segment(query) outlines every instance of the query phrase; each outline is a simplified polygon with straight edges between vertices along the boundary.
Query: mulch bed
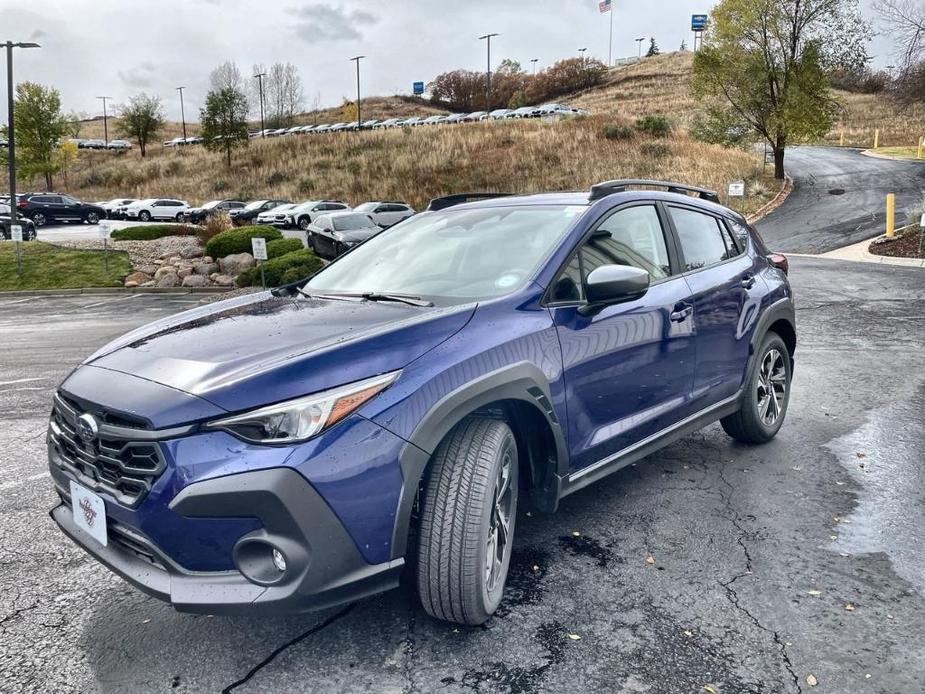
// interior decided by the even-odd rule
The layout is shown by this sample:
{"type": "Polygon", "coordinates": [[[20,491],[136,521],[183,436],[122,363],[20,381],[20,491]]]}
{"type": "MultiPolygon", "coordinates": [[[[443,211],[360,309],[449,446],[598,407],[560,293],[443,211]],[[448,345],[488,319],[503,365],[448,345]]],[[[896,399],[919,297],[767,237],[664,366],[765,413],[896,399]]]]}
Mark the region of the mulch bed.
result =
{"type": "Polygon", "coordinates": [[[869,245],[869,252],[876,255],[895,257],[918,258],[925,257],[925,255],[919,253],[920,247],[925,249],[925,245],[920,244],[923,231],[919,226],[898,233],[892,240],[885,237],[878,238],[869,245]]]}

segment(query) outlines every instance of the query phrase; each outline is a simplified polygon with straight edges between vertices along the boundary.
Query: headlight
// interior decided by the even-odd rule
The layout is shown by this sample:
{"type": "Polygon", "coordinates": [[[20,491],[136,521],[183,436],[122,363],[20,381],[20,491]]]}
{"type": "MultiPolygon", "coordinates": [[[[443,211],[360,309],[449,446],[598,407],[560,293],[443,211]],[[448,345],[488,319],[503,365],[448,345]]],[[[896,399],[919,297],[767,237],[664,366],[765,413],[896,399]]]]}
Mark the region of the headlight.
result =
{"type": "Polygon", "coordinates": [[[265,444],[280,444],[301,442],[310,439],[343,419],[392,384],[400,375],[400,370],[350,384],[312,395],[257,409],[250,412],[210,422],[204,426],[208,429],[221,429],[247,441],[265,444]]]}

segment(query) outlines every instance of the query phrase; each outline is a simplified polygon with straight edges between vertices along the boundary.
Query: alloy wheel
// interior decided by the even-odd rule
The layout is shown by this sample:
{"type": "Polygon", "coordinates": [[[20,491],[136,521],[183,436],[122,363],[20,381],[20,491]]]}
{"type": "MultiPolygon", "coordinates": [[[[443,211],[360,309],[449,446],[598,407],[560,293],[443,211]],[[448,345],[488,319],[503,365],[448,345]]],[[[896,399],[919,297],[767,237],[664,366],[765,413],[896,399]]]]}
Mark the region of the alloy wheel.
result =
{"type": "Polygon", "coordinates": [[[505,555],[510,543],[510,527],[512,511],[514,507],[514,491],[511,481],[513,459],[509,448],[503,456],[494,487],[493,500],[490,515],[485,568],[485,581],[487,590],[491,593],[496,589],[502,574],[504,563],[505,555]]]}
{"type": "Polygon", "coordinates": [[[756,399],[759,418],[764,425],[769,427],[774,425],[782,413],[786,398],[788,384],[786,367],[783,356],[780,351],[772,348],[767,352],[762,360],[757,377],[756,390],[756,399]]]}
{"type": "Polygon", "coordinates": [[[46,221],[44,214],[40,213],[35,213],[32,218],[33,222],[37,228],[45,225],[46,221]]]}

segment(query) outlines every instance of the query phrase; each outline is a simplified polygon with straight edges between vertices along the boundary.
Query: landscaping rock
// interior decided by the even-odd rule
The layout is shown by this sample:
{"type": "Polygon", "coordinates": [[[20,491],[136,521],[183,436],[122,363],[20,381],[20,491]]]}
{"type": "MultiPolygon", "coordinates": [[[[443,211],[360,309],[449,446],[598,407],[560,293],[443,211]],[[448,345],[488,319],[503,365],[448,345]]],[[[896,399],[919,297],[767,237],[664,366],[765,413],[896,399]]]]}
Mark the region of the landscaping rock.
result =
{"type": "Polygon", "coordinates": [[[148,273],[137,271],[128,275],[125,280],[125,286],[129,286],[130,281],[135,284],[132,286],[137,286],[151,280],[154,272],[148,273]]]}
{"type": "Polygon", "coordinates": [[[179,279],[183,279],[193,274],[193,267],[182,267],[177,272],[179,279]]]}
{"type": "Polygon", "coordinates": [[[202,257],[203,253],[203,249],[196,245],[190,245],[185,247],[180,250],[180,257],[184,259],[191,259],[195,258],[202,257]]]}
{"type": "Polygon", "coordinates": [[[180,281],[178,276],[175,272],[170,272],[163,275],[156,281],[156,286],[160,288],[166,288],[179,286],[180,281]]]}
{"type": "Polygon", "coordinates": [[[154,280],[157,281],[168,275],[176,275],[176,269],[171,266],[161,266],[155,273],[153,277],[154,280]]]}
{"type": "Polygon", "coordinates": [[[197,274],[205,276],[210,276],[219,272],[219,265],[216,263],[202,263],[204,264],[195,265],[192,270],[197,274]]]}
{"type": "Polygon", "coordinates": [[[255,258],[249,253],[244,252],[239,254],[232,254],[220,259],[219,263],[222,274],[235,276],[248,269],[255,266],[255,258]]]}
{"type": "Polygon", "coordinates": [[[234,278],[228,275],[218,274],[214,274],[211,276],[211,280],[215,285],[223,287],[229,287],[234,286],[234,278]]]}
{"type": "Polygon", "coordinates": [[[182,287],[202,287],[207,285],[208,281],[206,278],[200,275],[192,274],[184,277],[182,281],[182,287]]]}
{"type": "Polygon", "coordinates": [[[153,280],[140,284],[141,287],[152,287],[156,286],[156,282],[153,280]]]}
{"type": "Polygon", "coordinates": [[[158,265],[150,264],[145,264],[135,268],[136,271],[151,276],[155,274],[158,268],[158,265]]]}
{"type": "Polygon", "coordinates": [[[139,286],[139,283],[135,281],[130,281],[126,280],[124,284],[125,288],[134,288],[139,286]]]}
{"type": "Polygon", "coordinates": [[[204,256],[201,258],[201,262],[206,264],[210,264],[214,262],[214,259],[210,256],[204,256]]]}

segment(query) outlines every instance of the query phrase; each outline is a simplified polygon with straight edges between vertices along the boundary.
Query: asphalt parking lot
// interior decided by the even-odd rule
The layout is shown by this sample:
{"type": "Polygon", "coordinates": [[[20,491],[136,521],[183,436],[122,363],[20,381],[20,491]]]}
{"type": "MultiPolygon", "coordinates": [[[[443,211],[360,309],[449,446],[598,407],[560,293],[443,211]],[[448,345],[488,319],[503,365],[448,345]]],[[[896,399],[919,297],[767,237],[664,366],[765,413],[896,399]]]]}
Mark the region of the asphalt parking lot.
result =
{"type": "Polygon", "coordinates": [[[498,614],[481,629],[456,627],[431,620],[402,589],[332,612],[277,618],[221,618],[179,614],[114,577],[61,535],[46,514],[56,500],[45,470],[44,435],[53,387],[98,345],[133,327],[206,300],[187,295],[80,296],[0,299],[0,470],[0,520],[4,542],[0,543],[0,691],[7,692],[530,692],[848,692],[919,693],[925,690],[925,417],[925,274],[920,270],[796,257],[791,274],[797,298],[799,345],[789,418],[777,439],[762,448],[733,444],[716,424],[565,500],[557,515],[520,514],[508,595],[498,614]]]}

